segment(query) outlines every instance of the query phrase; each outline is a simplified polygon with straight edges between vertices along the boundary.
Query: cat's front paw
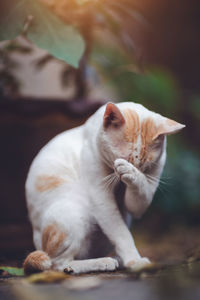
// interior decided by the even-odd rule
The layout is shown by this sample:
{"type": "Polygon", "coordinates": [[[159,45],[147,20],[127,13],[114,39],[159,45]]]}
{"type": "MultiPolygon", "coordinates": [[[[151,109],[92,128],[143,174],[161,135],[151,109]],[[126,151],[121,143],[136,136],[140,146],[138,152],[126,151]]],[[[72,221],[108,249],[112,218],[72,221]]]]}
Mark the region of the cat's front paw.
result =
{"type": "Polygon", "coordinates": [[[138,172],[137,168],[135,167],[130,163],[127,160],[123,159],[116,159],[114,163],[115,172],[118,174],[122,182],[123,182],[128,185],[134,184],[136,180],[137,176],[137,172],[138,172]]]}
{"type": "Polygon", "coordinates": [[[139,259],[134,261],[134,260],[129,262],[126,264],[126,268],[133,272],[138,272],[150,266],[151,264],[150,260],[148,258],[144,257],[143,257],[139,259]]]}
{"type": "Polygon", "coordinates": [[[111,257],[102,257],[104,258],[100,258],[88,260],[79,260],[77,261],[75,260],[71,262],[65,267],[64,272],[70,274],[78,274],[92,272],[98,272],[115,271],[119,266],[118,261],[115,259],[111,257]]]}

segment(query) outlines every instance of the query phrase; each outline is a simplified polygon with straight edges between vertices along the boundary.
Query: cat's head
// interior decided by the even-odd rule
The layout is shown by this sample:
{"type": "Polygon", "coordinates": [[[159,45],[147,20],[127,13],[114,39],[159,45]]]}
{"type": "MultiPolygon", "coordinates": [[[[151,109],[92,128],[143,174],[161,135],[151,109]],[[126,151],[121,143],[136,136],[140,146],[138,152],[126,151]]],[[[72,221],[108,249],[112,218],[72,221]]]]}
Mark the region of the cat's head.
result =
{"type": "Polygon", "coordinates": [[[174,134],[186,126],[177,122],[150,111],[139,104],[129,103],[123,103],[116,105],[112,103],[108,103],[106,106],[103,119],[103,124],[101,134],[100,143],[101,152],[105,159],[111,166],[116,158],[124,158],[143,171],[149,167],[157,163],[162,154],[165,149],[165,135],[174,134]]]}

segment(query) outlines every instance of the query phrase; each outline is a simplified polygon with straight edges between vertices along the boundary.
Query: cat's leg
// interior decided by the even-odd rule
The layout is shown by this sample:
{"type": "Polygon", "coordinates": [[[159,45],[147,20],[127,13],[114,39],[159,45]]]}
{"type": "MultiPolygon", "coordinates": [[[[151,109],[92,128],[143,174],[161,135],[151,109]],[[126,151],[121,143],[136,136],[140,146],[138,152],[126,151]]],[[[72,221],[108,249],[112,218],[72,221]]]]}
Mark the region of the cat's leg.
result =
{"type": "MultiPolygon", "coordinates": [[[[149,177],[144,174],[129,162],[123,159],[117,159],[114,164],[115,166],[115,170],[120,177],[121,181],[125,183],[126,185],[125,200],[125,204],[128,210],[132,213],[134,217],[140,217],[145,211],[150,204],[153,198],[153,196],[157,188],[159,182],[159,178],[161,174],[163,167],[162,165],[158,166],[155,172],[154,177],[149,177]],[[156,180],[152,180],[148,178],[156,178],[156,180]]],[[[141,259],[143,260],[139,260],[136,265],[134,260],[129,262],[127,266],[134,270],[136,270],[145,267],[150,261],[146,258],[141,259]]]]}
{"type": "Polygon", "coordinates": [[[121,181],[126,184],[125,204],[130,213],[131,212],[134,217],[140,217],[145,211],[150,204],[153,198],[153,196],[157,188],[159,182],[158,178],[161,172],[158,168],[155,180],[151,180],[144,174],[129,162],[123,159],[117,159],[114,164],[115,166],[115,170],[120,177],[121,181]]]}
{"type": "Polygon", "coordinates": [[[64,260],[63,263],[62,270],[64,269],[65,272],[70,273],[76,274],[92,272],[109,271],[115,271],[118,267],[119,265],[117,260],[113,258],[109,257],[105,257],[101,258],[90,259],[80,260],[73,260],[67,263],[64,260]]]}
{"type": "Polygon", "coordinates": [[[60,196],[59,200],[56,199],[50,206],[46,208],[41,217],[42,222],[41,222],[39,230],[34,231],[34,241],[37,250],[28,255],[24,263],[25,273],[27,274],[48,269],[63,270],[69,261],[72,261],[85,247],[85,252],[87,253],[88,244],[85,240],[90,228],[87,206],[82,205],[83,197],[76,194],[74,195],[68,193],[70,200],[66,197],[66,192],[63,190],[56,194],[60,196]]]}
{"type": "Polygon", "coordinates": [[[112,191],[107,191],[94,184],[90,191],[94,207],[94,214],[99,225],[108,238],[114,246],[116,253],[120,260],[121,265],[127,267],[133,268],[132,265],[133,263],[135,270],[144,266],[149,263],[149,259],[141,257],[135,245],[133,238],[120,213],[114,198],[112,191]]]}
{"type": "Polygon", "coordinates": [[[87,191],[91,202],[92,212],[98,224],[103,232],[111,242],[115,248],[116,253],[120,260],[120,264],[125,267],[130,267],[134,261],[135,269],[149,263],[149,259],[141,257],[137,249],[132,235],[125,223],[117,205],[114,194],[112,189],[107,189],[102,183],[104,179],[105,174],[105,170],[102,161],[99,161],[98,157],[94,157],[93,153],[91,152],[89,147],[85,148],[86,151],[83,152],[84,161],[85,163],[82,165],[83,179],[85,186],[87,186],[87,191]],[[84,176],[85,173],[88,176],[84,176]],[[90,162],[89,164],[86,162],[90,162]]]}
{"type": "MultiPolygon", "coordinates": [[[[70,240],[67,234],[68,232],[64,226],[62,222],[60,224],[59,220],[49,220],[47,219],[40,233],[37,231],[37,235],[34,234],[34,242],[37,250],[30,253],[26,258],[23,265],[25,274],[35,273],[51,269],[59,270],[59,262],[55,267],[54,262],[61,254],[61,256],[65,253],[64,259],[70,261],[73,257],[73,252],[70,248],[70,240]],[[36,235],[38,239],[35,241],[36,235]]],[[[62,258],[61,261],[62,264],[62,258]]]]}
{"type": "MultiPolygon", "coordinates": [[[[51,224],[44,228],[42,239],[43,239],[43,250],[51,257],[52,265],[52,269],[59,271],[67,270],[67,272],[76,274],[80,273],[84,273],[98,271],[113,271],[117,269],[118,265],[118,261],[115,259],[110,257],[106,257],[94,259],[75,260],[75,257],[79,256],[80,252],[83,254],[83,248],[86,247],[85,252],[87,251],[87,240],[86,233],[79,236],[77,229],[71,227],[71,231],[69,234],[69,230],[63,230],[63,224],[60,224],[59,222],[51,224]]],[[[76,220],[73,221],[76,223],[76,220]]]]}
{"type": "MultiPolygon", "coordinates": [[[[46,225],[43,231],[43,250],[49,253],[51,257],[52,263],[52,267],[54,270],[63,271],[65,268],[69,272],[77,274],[80,273],[84,273],[96,271],[113,271],[117,269],[118,265],[118,261],[115,259],[110,257],[106,257],[91,259],[83,259],[79,260],[78,257],[88,257],[90,245],[89,236],[90,238],[91,222],[90,217],[84,209],[78,205],[76,207],[73,207],[73,211],[70,211],[70,208],[62,204],[62,215],[64,211],[67,213],[68,217],[66,220],[66,216],[62,221],[62,217],[58,219],[55,207],[53,207],[54,214],[56,214],[57,225],[53,222],[53,227],[46,225]]],[[[53,221],[51,215],[51,219],[48,218],[48,224],[53,221]]],[[[95,247],[98,247],[97,243],[95,247]]]]}
{"type": "MultiPolygon", "coordinates": [[[[72,204],[60,201],[54,204],[48,209],[43,217],[43,224],[41,230],[40,237],[39,250],[35,251],[28,255],[24,263],[25,274],[28,274],[40,271],[51,269],[59,271],[62,271],[67,268],[71,272],[76,273],[85,273],[95,271],[113,271],[117,269],[118,265],[118,261],[110,257],[82,260],[75,260],[76,257],[87,256],[89,248],[88,238],[90,231],[90,219],[88,215],[88,211],[85,211],[84,205],[80,205],[78,197],[76,197],[76,201],[72,204]]],[[[38,234],[36,238],[39,238],[38,234]]]]}

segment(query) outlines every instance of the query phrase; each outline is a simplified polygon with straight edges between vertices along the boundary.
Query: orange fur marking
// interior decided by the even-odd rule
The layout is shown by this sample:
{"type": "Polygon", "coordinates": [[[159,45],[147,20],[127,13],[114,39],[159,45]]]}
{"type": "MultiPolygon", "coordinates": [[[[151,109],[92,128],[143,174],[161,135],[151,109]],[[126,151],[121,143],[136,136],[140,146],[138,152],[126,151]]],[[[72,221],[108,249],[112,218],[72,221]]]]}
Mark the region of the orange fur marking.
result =
{"type": "Polygon", "coordinates": [[[52,225],[48,225],[44,230],[42,236],[42,248],[50,257],[55,256],[60,247],[66,238],[66,233],[60,230],[56,224],[50,224],[52,225]]]}
{"type": "Polygon", "coordinates": [[[35,251],[31,253],[30,253],[26,258],[23,264],[24,269],[25,273],[25,274],[29,274],[37,272],[39,272],[43,271],[43,264],[44,262],[49,260],[49,258],[47,254],[42,251],[35,251]]]}
{"type": "MultiPolygon", "coordinates": [[[[124,115],[126,122],[125,130],[124,135],[126,141],[132,144],[132,152],[134,149],[134,144],[136,141],[139,135],[140,129],[139,117],[137,113],[133,110],[129,109],[125,109],[124,111],[124,115]]],[[[134,164],[134,160],[133,156],[130,156],[129,158],[129,162],[133,164],[134,164]]]]}
{"type": "Polygon", "coordinates": [[[46,175],[42,175],[37,177],[35,185],[36,189],[40,192],[43,192],[55,189],[56,188],[65,182],[65,180],[59,177],[46,175]]]}
{"type": "Polygon", "coordinates": [[[148,118],[142,122],[141,129],[141,147],[140,158],[141,162],[144,162],[146,160],[147,156],[147,149],[149,144],[151,144],[153,140],[156,136],[158,132],[158,131],[154,122],[153,119],[149,118],[148,118]]]}
{"type": "Polygon", "coordinates": [[[133,143],[137,140],[139,133],[140,129],[139,118],[138,113],[133,110],[129,109],[125,109],[127,110],[124,110],[124,114],[126,122],[125,131],[125,140],[129,142],[133,143]]]}

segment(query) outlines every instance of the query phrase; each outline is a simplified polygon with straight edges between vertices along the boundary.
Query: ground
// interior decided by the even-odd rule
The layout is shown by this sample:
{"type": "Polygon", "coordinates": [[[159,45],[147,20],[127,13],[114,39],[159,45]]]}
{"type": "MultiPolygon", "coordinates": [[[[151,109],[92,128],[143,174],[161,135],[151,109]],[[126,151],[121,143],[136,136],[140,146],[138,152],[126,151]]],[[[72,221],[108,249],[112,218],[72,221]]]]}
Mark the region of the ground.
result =
{"type": "Polygon", "coordinates": [[[138,247],[142,255],[148,256],[155,262],[154,266],[139,273],[133,273],[126,271],[119,271],[111,273],[86,274],[81,276],[67,275],[63,273],[48,272],[26,277],[20,276],[11,276],[5,271],[1,273],[0,286],[0,299],[6,300],[15,299],[26,300],[24,299],[39,300],[63,299],[76,300],[82,299],[89,300],[107,299],[111,300],[132,299],[179,299],[183,300],[188,299],[200,299],[200,287],[199,283],[200,277],[200,243],[199,239],[200,231],[199,227],[191,227],[182,225],[173,225],[164,232],[155,232],[155,234],[149,234],[147,230],[136,228],[134,236],[138,247]]]}

